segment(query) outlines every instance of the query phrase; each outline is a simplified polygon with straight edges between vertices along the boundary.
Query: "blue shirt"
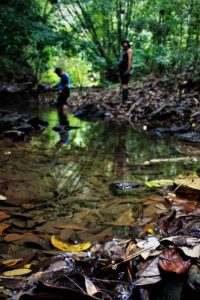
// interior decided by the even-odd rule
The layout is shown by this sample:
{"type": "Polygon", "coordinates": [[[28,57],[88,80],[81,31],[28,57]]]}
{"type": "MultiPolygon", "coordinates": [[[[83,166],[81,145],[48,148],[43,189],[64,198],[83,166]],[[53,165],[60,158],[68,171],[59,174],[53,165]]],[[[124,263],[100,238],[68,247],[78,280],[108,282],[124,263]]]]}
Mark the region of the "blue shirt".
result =
{"type": "Polygon", "coordinates": [[[70,78],[68,74],[67,73],[63,73],[63,75],[61,77],[60,81],[57,85],[57,87],[56,85],[57,90],[62,90],[66,84],[70,90],[70,78]]]}

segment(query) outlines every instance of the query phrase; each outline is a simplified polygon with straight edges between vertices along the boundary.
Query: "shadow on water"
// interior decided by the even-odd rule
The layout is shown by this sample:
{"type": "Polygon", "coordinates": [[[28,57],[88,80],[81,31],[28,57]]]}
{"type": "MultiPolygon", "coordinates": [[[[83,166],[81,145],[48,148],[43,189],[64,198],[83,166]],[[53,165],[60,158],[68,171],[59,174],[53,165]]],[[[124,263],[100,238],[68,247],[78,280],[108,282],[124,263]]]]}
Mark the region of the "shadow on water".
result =
{"type": "Polygon", "coordinates": [[[183,156],[176,150],[180,142],[159,139],[144,132],[139,132],[127,125],[109,121],[99,122],[91,122],[81,121],[68,112],[58,112],[54,109],[41,111],[39,115],[42,119],[49,122],[47,129],[40,135],[33,135],[29,142],[14,145],[10,142],[1,141],[1,153],[10,151],[11,155],[5,157],[1,162],[1,168],[4,174],[1,179],[24,182],[19,194],[19,186],[11,188],[12,194],[11,199],[16,203],[33,201],[35,204],[32,210],[32,214],[37,214],[42,208],[45,221],[45,225],[40,225],[37,229],[41,232],[55,233],[54,224],[74,224],[86,227],[87,231],[77,233],[73,231],[60,238],[68,239],[91,240],[102,239],[109,236],[118,236],[122,233],[128,236],[133,234],[133,230],[138,230],[138,226],[145,226],[148,214],[144,215],[145,201],[163,199],[163,194],[158,190],[137,190],[127,195],[116,195],[110,188],[111,184],[117,182],[129,182],[137,184],[143,184],[149,180],[174,178],[179,174],[185,174],[189,171],[197,169],[199,163],[194,164],[178,163],[163,163],[151,165],[144,165],[144,162],[154,158],[170,158],[183,156]]]}

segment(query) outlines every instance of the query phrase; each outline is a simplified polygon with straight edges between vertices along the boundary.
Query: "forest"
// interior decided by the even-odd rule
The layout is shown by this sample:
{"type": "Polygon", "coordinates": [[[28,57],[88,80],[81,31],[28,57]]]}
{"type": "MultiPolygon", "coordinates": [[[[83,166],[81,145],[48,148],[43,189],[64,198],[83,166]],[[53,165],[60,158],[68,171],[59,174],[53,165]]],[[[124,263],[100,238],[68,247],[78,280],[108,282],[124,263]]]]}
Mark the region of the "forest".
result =
{"type": "Polygon", "coordinates": [[[42,77],[44,81],[50,76],[50,82],[53,76],[51,71],[57,65],[65,65],[75,86],[90,85],[95,82],[116,82],[118,78],[117,74],[121,43],[122,39],[129,39],[133,49],[134,57],[133,62],[134,78],[143,77],[150,73],[159,74],[167,73],[174,74],[189,72],[197,77],[199,71],[200,49],[200,0],[126,0],[79,1],[71,0],[2,0],[0,7],[0,25],[1,43],[0,58],[1,70],[7,74],[19,72],[22,68],[30,68],[38,81],[42,77]]]}
{"type": "Polygon", "coordinates": [[[64,300],[68,299],[91,300],[200,300],[200,0],[0,0],[0,198],[0,300],[64,300]]]}

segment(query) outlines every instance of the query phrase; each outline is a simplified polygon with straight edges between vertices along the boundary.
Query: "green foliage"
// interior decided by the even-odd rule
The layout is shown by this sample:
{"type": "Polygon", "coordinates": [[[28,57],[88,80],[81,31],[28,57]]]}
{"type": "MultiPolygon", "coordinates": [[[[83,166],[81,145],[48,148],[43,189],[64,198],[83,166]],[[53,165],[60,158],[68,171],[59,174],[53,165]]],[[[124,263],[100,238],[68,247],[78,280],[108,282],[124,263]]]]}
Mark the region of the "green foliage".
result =
{"type": "MultiPolygon", "coordinates": [[[[71,82],[73,87],[78,86],[78,87],[85,86],[91,86],[98,85],[99,81],[99,77],[97,72],[92,71],[92,64],[85,61],[78,57],[69,58],[67,57],[63,57],[63,58],[57,61],[55,57],[54,63],[53,65],[60,67],[70,75],[71,82]]],[[[54,73],[54,69],[49,69],[49,70],[43,73],[41,79],[42,83],[48,83],[52,85],[56,84],[59,80],[57,75],[54,73]]]]}
{"type": "Polygon", "coordinates": [[[20,70],[22,66],[30,65],[38,79],[42,73],[46,81],[48,77],[46,72],[55,65],[55,59],[69,58],[66,67],[69,71],[73,82],[77,85],[89,84],[89,76],[95,77],[98,72],[102,83],[106,80],[117,81],[118,63],[121,47],[121,42],[125,37],[131,41],[134,54],[133,67],[135,77],[152,72],[179,72],[188,71],[195,73],[199,72],[200,51],[200,0],[126,0],[92,0],[9,0],[1,2],[0,21],[1,46],[0,51],[0,68],[20,70]]]}

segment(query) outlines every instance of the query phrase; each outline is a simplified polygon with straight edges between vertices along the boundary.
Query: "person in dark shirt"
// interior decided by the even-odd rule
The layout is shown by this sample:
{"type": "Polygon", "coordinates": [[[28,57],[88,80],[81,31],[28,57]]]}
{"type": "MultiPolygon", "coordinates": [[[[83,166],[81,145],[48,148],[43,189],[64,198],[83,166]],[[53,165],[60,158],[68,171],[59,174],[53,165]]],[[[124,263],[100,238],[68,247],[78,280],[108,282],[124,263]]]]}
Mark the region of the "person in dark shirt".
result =
{"type": "Polygon", "coordinates": [[[60,78],[60,82],[54,87],[56,91],[58,91],[59,94],[57,100],[59,106],[67,105],[67,99],[69,98],[70,94],[70,78],[68,74],[63,72],[64,71],[60,68],[56,68],[55,71],[55,72],[60,78]]]}
{"type": "Polygon", "coordinates": [[[122,89],[122,101],[125,102],[128,98],[128,85],[130,77],[132,64],[132,59],[133,53],[131,47],[130,49],[130,44],[128,40],[124,40],[122,43],[123,51],[122,51],[119,63],[119,67],[120,77],[122,89]]]}

